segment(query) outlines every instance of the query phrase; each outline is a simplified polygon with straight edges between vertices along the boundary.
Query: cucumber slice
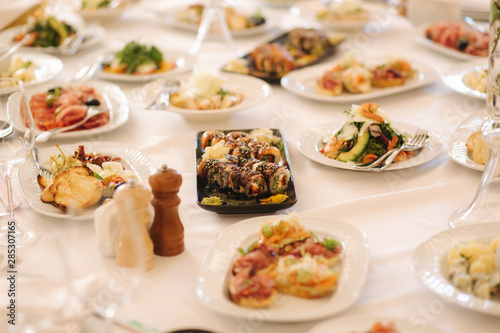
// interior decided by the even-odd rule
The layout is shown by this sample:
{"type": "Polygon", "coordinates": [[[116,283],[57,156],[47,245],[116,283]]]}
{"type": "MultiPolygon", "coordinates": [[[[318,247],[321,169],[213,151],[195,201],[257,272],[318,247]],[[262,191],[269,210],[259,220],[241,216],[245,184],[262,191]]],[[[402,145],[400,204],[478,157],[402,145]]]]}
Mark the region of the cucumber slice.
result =
{"type": "Polygon", "coordinates": [[[365,151],[366,147],[367,148],[370,137],[369,131],[365,131],[362,135],[358,136],[358,138],[357,142],[352,148],[350,151],[339,154],[337,158],[337,160],[345,162],[350,161],[355,161],[361,157],[365,151]]]}

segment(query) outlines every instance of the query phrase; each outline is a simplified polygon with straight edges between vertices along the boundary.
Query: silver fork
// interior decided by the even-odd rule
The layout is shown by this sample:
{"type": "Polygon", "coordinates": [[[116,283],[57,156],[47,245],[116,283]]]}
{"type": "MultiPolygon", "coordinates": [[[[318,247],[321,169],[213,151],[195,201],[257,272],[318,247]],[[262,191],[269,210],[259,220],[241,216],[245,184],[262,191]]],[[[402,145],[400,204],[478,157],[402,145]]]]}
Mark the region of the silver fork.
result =
{"type": "Polygon", "coordinates": [[[398,154],[402,151],[408,151],[420,149],[424,147],[426,143],[429,138],[428,131],[423,129],[419,129],[412,137],[411,140],[405,143],[399,148],[391,150],[377,159],[371,162],[365,164],[359,165],[354,165],[354,169],[367,169],[375,171],[381,171],[387,168],[394,160],[398,154]],[[378,166],[383,163],[385,163],[382,166],[378,166]]]}
{"type": "Polygon", "coordinates": [[[34,159],[35,162],[39,170],[39,175],[41,175],[43,177],[49,179],[47,180],[52,180],[54,177],[53,173],[49,170],[39,164],[39,156],[37,147],[34,147],[33,151],[34,159]]]}
{"type": "Polygon", "coordinates": [[[177,80],[167,80],[161,88],[161,92],[158,96],[146,109],[151,110],[166,110],[169,104],[170,95],[174,93],[178,90],[180,86],[180,82],[177,80]]]}

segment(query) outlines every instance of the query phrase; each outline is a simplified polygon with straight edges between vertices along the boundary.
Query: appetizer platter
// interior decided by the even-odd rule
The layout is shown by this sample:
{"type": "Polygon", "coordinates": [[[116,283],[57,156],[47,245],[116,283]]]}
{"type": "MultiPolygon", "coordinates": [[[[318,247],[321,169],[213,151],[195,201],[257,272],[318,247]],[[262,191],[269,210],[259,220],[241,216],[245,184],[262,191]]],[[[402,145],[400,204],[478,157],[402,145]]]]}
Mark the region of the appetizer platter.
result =
{"type": "Polygon", "coordinates": [[[132,82],[137,81],[149,80],[172,76],[184,72],[191,70],[194,64],[195,60],[193,56],[186,52],[174,50],[166,50],[160,49],[153,45],[146,45],[131,41],[124,48],[111,54],[106,55],[100,65],[100,67],[96,73],[96,77],[106,80],[119,81],[128,81],[132,82]]]}
{"type": "Polygon", "coordinates": [[[448,328],[429,324],[424,328],[420,325],[416,325],[407,319],[390,317],[378,317],[371,315],[367,316],[354,316],[330,319],[322,322],[306,332],[309,333],[335,332],[344,333],[450,333],[454,332],[448,328]]]}
{"type": "Polygon", "coordinates": [[[486,89],[487,81],[487,74],[488,66],[485,60],[473,60],[468,62],[454,66],[443,74],[442,77],[443,82],[451,89],[466,96],[474,97],[485,101],[487,97],[486,89]]]}
{"type": "MultiPolygon", "coordinates": [[[[178,92],[170,95],[170,103],[167,110],[181,115],[186,119],[198,121],[216,121],[229,117],[232,113],[252,107],[264,101],[270,94],[272,90],[269,84],[259,79],[243,75],[226,73],[219,73],[215,70],[209,69],[200,69],[196,68],[193,74],[188,73],[175,76],[173,77],[180,82],[180,88],[178,92]]],[[[142,96],[143,104],[148,105],[155,100],[161,92],[166,80],[164,79],[159,79],[146,84],[144,90],[146,96],[142,96]]]]}
{"type": "Polygon", "coordinates": [[[147,180],[156,169],[153,163],[138,151],[124,146],[118,143],[104,142],[87,142],[80,144],[72,144],[48,147],[39,150],[39,162],[41,166],[53,171],[57,176],[52,180],[40,179],[38,166],[31,160],[19,167],[19,174],[18,181],[23,197],[36,212],[48,216],[60,218],[67,218],[65,211],[72,200],[76,200],[81,207],[76,216],[71,216],[71,219],[92,219],[96,208],[106,197],[110,197],[116,185],[120,182],[134,178],[139,182],[147,180]],[[75,162],[77,155],[81,160],[84,154],[78,147],[82,146],[85,153],[85,162],[75,162]],[[68,177],[72,179],[71,183],[67,181],[68,177]],[[86,163],[90,162],[93,166],[86,163]]]}
{"type": "Polygon", "coordinates": [[[245,318],[258,313],[261,320],[275,322],[294,322],[317,319],[333,315],[351,306],[358,298],[365,281],[368,268],[368,244],[362,231],[345,223],[330,219],[292,215],[265,216],[249,219],[233,225],[223,232],[205,259],[198,282],[197,293],[204,304],[214,311],[228,315],[245,318]],[[301,279],[290,279],[286,277],[297,274],[294,264],[301,260],[300,256],[313,262],[309,266],[325,272],[323,277],[336,275],[333,288],[326,292],[320,285],[301,279]],[[271,255],[266,262],[259,262],[259,266],[268,272],[249,276],[253,293],[245,293],[247,302],[241,300],[234,291],[239,290],[238,285],[241,275],[255,274],[248,265],[251,257],[256,256],[265,249],[269,249],[276,255],[271,255]],[[284,293],[275,303],[266,301],[275,293],[266,293],[265,288],[275,284],[279,285],[286,280],[295,282],[286,285],[290,288],[276,287],[284,293]],[[305,248],[321,249],[317,256],[311,256],[305,248]],[[270,257],[281,257],[275,265],[264,265],[273,261],[270,257]],[[264,278],[270,273],[274,278],[264,278]],[[255,305],[264,307],[253,309],[255,305]],[[316,296],[309,299],[303,297],[316,296]],[[328,264],[335,268],[330,269],[328,264]],[[235,298],[239,304],[234,303],[235,298]]]}
{"type": "Polygon", "coordinates": [[[86,116],[90,108],[102,108],[108,111],[89,119],[85,124],[73,130],[55,134],[52,137],[60,139],[86,137],[111,131],[122,125],[127,121],[129,114],[129,108],[126,96],[118,86],[107,82],[92,80],[84,83],[71,83],[48,82],[27,91],[25,95],[28,99],[35,123],[35,130],[37,135],[47,130],[64,127],[78,122],[86,116]]]}
{"type": "Polygon", "coordinates": [[[498,295],[499,282],[491,283],[491,274],[499,268],[495,266],[495,252],[500,240],[498,223],[483,223],[454,228],[440,233],[432,237],[420,245],[414,253],[412,260],[412,270],[417,279],[443,300],[470,310],[496,316],[500,316],[500,299],[498,295]]]}
{"type": "Polygon", "coordinates": [[[11,77],[23,81],[25,87],[31,87],[43,83],[52,79],[61,72],[63,68],[63,64],[61,60],[53,56],[46,54],[41,54],[33,52],[19,51],[14,55],[9,67],[4,71],[0,71],[0,77],[11,77]]]}
{"type": "MultiPolygon", "coordinates": [[[[325,165],[347,170],[370,171],[370,169],[355,169],[355,163],[367,163],[377,158],[390,150],[401,146],[408,136],[416,132],[418,127],[410,124],[395,122],[389,122],[384,112],[380,110],[378,105],[373,103],[366,103],[360,106],[354,105],[348,112],[346,122],[336,122],[308,130],[301,135],[298,144],[298,149],[307,157],[314,161],[325,165]]],[[[418,166],[431,160],[439,154],[442,145],[440,139],[434,134],[429,131],[429,139],[425,147],[421,150],[406,152],[400,152],[394,161],[386,170],[395,170],[418,166]]]]}
{"type": "Polygon", "coordinates": [[[488,56],[488,51],[489,38],[486,26],[484,32],[473,29],[461,22],[440,21],[427,26],[418,27],[415,32],[415,40],[419,43],[437,52],[462,60],[469,60],[488,56]]]}
{"type": "Polygon", "coordinates": [[[351,103],[404,92],[419,88],[432,83],[438,78],[437,70],[434,66],[403,58],[380,57],[376,56],[356,59],[351,56],[347,56],[334,64],[321,64],[290,72],[281,79],[281,85],[289,91],[302,97],[318,101],[340,103],[351,103]]]}
{"type": "Polygon", "coordinates": [[[326,29],[347,30],[361,29],[365,25],[373,19],[373,12],[378,9],[383,10],[384,8],[382,7],[355,0],[346,0],[348,1],[336,2],[331,2],[327,4],[314,1],[303,1],[296,4],[290,8],[292,14],[307,20],[319,23],[326,29]]]}
{"type": "MultiPolygon", "coordinates": [[[[265,14],[258,8],[253,9],[248,8],[224,6],[223,9],[227,25],[231,33],[234,37],[238,37],[252,35],[262,33],[270,29],[271,25],[265,14]]],[[[165,8],[155,11],[156,15],[168,26],[194,32],[198,32],[204,10],[204,6],[201,2],[192,4],[188,6],[177,6],[165,8]]]]}
{"type": "Polygon", "coordinates": [[[323,31],[312,28],[297,28],[279,36],[265,44],[259,46],[241,58],[234,59],[227,64],[223,66],[223,71],[240,73],[257,77],[271,83],[279,83],[280,79],[290,71],[298,69],[315,64],[332,55],[335,51],[337,45],[343,40],[343,36],[327,36],[323,31]]]}
{"type": "MultiPolygon", "coordinates": [[[[484,171],[485,165],[477,162],[474,156],[474,149],[469,149],[467,146],[468,141],[474,134],[479,132],[484,122],[487,118],[487,113],[485,111],[471,115],[468,119],[467,119],[455,130],[450,139],[448,149],[448,154],[453,161],[459,164],[472,169],[480,171],[484,171]]],[[[487,157],[487,152],[480,154],[487,157]]]]}
{"type": "Polygon", "coordinates": [[[286,209],[294,205],[297,201],[292,172],[285,140],[281,131],[277,129],[248,129],[244,130],[206,131],[197,133],[196,142],[197,204],[204,209],[222,214],[233,214],[266,213],[286,209]]]}

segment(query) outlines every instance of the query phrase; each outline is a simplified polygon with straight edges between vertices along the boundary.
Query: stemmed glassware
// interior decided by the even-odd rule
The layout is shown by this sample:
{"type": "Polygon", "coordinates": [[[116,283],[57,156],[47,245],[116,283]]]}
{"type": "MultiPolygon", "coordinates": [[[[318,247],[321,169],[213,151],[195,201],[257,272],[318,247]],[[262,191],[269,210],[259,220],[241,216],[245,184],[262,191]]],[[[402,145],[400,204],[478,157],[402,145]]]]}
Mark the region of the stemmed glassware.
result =
{"type": "Polygon", "coordinates": [[[9,78],[0,78],[0,168],[6,181],[7,193],[8,219],[0,229],[0,245],[7,245],[12,243],[12,236],[15,236],[15,244],[18,246],[28,245],[33,243],[38,239],[39,233],[31,227],[21,226],[15,221],[12,191],[12,172],[15,167],[26,162],[32,155],[34,144],[35,135],[33,118],[25,97],[22,82],[18,80],[9,78]]]}
{"type": "Polygon", "coordinates": [[[491,0],[490,16],[489,67],[487,79],[487,104],[488,118],[482,126],[482,135],[489,148],[489,154],[483,174],[477,191],[473,200],[467,209],[462,209],[452,214],[449,220],[451,227],[457,227],[463,225],[472,223],[493,222],[500,222],[500,165],[499,161],[500,153],[500,48],[499,44],[500,30],[500,6],[497,0],[491,0]]]}

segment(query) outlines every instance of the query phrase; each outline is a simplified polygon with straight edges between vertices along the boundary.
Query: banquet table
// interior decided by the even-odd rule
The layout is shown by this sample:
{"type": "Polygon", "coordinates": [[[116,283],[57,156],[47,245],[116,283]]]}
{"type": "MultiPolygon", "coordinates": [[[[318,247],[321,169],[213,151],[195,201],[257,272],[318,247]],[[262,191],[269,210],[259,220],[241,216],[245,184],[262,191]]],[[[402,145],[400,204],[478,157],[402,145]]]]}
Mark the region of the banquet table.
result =
{"type": "MultiPolygon", "coordinates": [[[[448,219],[455,210],[469,206],[481,178],[481,172],[456,164],[447,154],[449,138],[460,124],[471,115],[485,109],[485,102],[458,94],[446,87],[439,78],[434,83],[422,88],[369,101],[379,104],[392,121],[411,123],[434,132],[442,140],[442,150],[436,158],[422,165],[406,169],[378,173],[343,170],[319,164],[305,157],[297,148],[297,141],[305,130],[327,123],[345,119],[343,111],[351,105],[317,102],[294,95],[277,85],[272,85],[272,94],[261,104],[235,113],[220,121],[193,121],[167,111],[150,111],[131,105],[129,119],[124,125],[114,131],[86,137],[83,141],[100,142],[115,142],[138,149],[159,168],[163,163],[180,172],[183,180],[179,193],[180,200],[179,214],[185,229],[185,252],[173,257],[154,256],[154,268],[145,274],[132,302],[118,312],[117,319],[122,322],[133,320],[151,328],[150,332],[166,332],[184,328],[199,328],[219,332],[305,332],[326,319],[358,316],[403,318],[413,321],[423,333],[427,325],[445,325],[452,332],[493,333],[500,327],[500,317],[484,314],[446,303],[420,283],[413,275],[410,266],[412,255],[417,246],[435,234],[449,229],[448,219]],[[359,228],[365,233],[369,244],[369,268],[365,284],[356,302],[346,310],[318,320],[289,323],[272,323],[265,320],[272,315],[272,309],[263,311],[261,316],[253,318],[239,318],[214,312],[201,302],[196,293],[198,278],[204,259],[221,233],[228,227],[257,214],[220,215],[201,209],[196,203],[195,136],[198,131],[222,129],[242,129],[263,127],[282,129],[288,147],[298,201],[291,209],[301,215],[335,219],[359,228]]],[[[197,33],[168,27],[154,11],[155,6],[168,6],[185,2],[145,0],[116,20],[102,23],[106,30],[105,40],[98,45],[78,52],[72,56],[61,56],[65,67],[55,80],[70,79],[82,65],[90,63],[101,54],[133,40],[167,46],[173,49],[188,51],[194,42],[197,33]]],[[[462,62],[426,48],[414,41],[412,24],[387,9],[386,15],[368,29],[348,34],[346,39],[326,62],[334,62],[342,57],[342,51],[352,51],[360,55],[403,55],[433,65],[442,72],[462,62]]],[[[30,269],[29,264],[35,259],[49,266],[51,261],[43,256],[46,238],[63,224],[79,222],[45,216],[33,211],[22,198],[22,205],[15,211],[17,220],[42,232],[40,241],[31,246],[18,248],[19,276],[30,269]]],[[[287,7],[263,7],[264,13],[273,19],[273,28],[261,34],[235,38],[236,45],[245,52],[294,27],[315,25],[292,15],[287,7]]],[[[94,223],[89,219],[85,225],[89,251],[81,256],[96,255],[94,223]]],[[[100,321],[94,318],[86,322],[82,332],[99,332],[100,321]]],[[[144,83],[117,83],[126,94],[144,83]]],[[[81,139],[56,141],[61,144],[82,143],[81,139]]],[[[30,296],[19,290],[18,303],[30,296]]],[[[37,146],[41,148],[52,146],[55,140],[37,146]]],[[[116,332],[129,332],[127,328],[116,326],[116,332]]],[[[2,289],[2,303],[6,296],[2,289]]],[[[18,186],[14,189],[20,198],[18,186]]],[[[271,215],[287,213],[283,211],[271,215]]]]}

